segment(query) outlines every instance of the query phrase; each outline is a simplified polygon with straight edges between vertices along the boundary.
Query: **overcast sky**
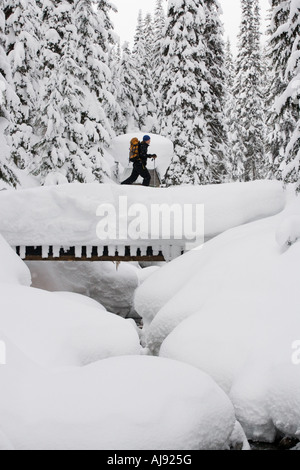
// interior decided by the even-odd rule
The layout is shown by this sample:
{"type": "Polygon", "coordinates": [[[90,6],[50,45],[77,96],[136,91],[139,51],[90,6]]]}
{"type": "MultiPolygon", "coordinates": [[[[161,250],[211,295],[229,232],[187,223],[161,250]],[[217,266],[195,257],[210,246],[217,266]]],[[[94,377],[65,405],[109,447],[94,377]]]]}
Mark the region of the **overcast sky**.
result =
{"type": "MultiPolygon", "coordinates": [[[[115,26],[115,31],[121,37],[121,42],[128,41],[132,43],[137,22],[138,13],[141,8],[144,17],[149,11],[152,15],[155,12],[156,0],[112,0],[112,2],[118,9],[118,14],[112,14],[112,19],[115,26]]],[[[229,35],[234,49],[239,28],[241,16],[240,0],[219,0],[223,9],[222,21],[223,21],[225,28],[225,33],[226,39],[229,35]]],[[[260,0],[262,19],[265,20],[266,16],[267,10],[269,7],[269,0],[260,0]]],[[[168,1],[166,0],[163,2],[167,8],[168,1]]],[[[263,27],[264,31],[266,23],[264,21],[263,27]]]]}

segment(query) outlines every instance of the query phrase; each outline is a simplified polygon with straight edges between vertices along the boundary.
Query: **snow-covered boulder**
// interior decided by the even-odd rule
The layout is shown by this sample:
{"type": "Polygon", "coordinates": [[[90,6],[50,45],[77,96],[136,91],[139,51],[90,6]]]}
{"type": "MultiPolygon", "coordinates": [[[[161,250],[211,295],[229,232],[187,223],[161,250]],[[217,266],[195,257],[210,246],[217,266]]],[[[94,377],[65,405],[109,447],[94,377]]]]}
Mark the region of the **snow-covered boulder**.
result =
{"type": "Polygon", "coordinates": [[[1,328],[5,334],[11,338],[15,344],[33,360],[42,365],[57,367],[70,366],[81,366],[105,358],[113,356],[136,354],[140,353],[139,337],[132,323],[106,311],[64,298],[60,295],[32,288],[4,284],[0,284],[0,296],[1,300],[0,319],[1,328]]]}
{"type": "Polygon", "coordinates": [[[167,302],[177,294],[190,279],[193,274],[199,267],[199,258],[202,260],[201,250],[193,250],[189,252],[160,268],[142,283],[135,293],[134,305],[136,310],[143,318],[144,324],[146,328],[148,327],[156,315],[167,302]]]}
{"type": "Polygon", "coordinates": [[[243,433],[236,433],[236,421],[232,404],[221,389],[205,374],[188,365],[170,360],[143,356],[110,358],[82,368],[65,369],[54,373],[36,366],[27,358],[6,338],[9,358],[8,364],[0,368],[0,410],[1,428],[6,439],[5,444],[11,443],[16,449],[55,450],[103,449],[107,450],[122,449],[150,450],[159,449],[163,450],[226,449],[237,441],[243,442],[243,433]]]}
{"type": "Polygon", "coordinates": [[[0,430],[0,451],[8,451],[15,450],[12,444],[8,439],[6,435],[0,430]]]}
{"type": "Polygon", "coordinates": [[[103,311],[106,311],[105,307],[95,300],[87,296],[72,292],[56,291],[56,295],[63,297],[62,298],[71,300],[71,301],[80,303],[85,306],[96,308],[97,308],[103,311]]]}
{"type": "Polygon", "coordinates": [[[289,203],[284,214],[284,218],[280,222],[277,228],[276,233],[276,240],[278,244],[283,250],[288,248],[291,245],[300,240],[300,219],[299,208],[300,204],[298,198],[293,198],[289,203]]]}
{"type": "Polygon", "coordinates": [[[142,269],[138,270],[137,273],[139,281],[139,285],[142,285],[145,281],[147,279],[153,274],[158,272],[160,268],[159,266],[147,266],[142,269]]]}
{"type": "Polygon", "coordinates": [[[118,266],[111,262],[79,262],[73,263],[65,262],[52,263],[30,262],[27,263],[32,275],[32,286],[54,292],[57,291],[66,291],[81,294],[97,301],[109,311],[124,317],[130,313],[133,307],[134,298],[134,294],[139,284],[138,273],[142,270],[133,264],[127,263],[122,263],[118,266]]]}
{"type": "Polygon", "coordinates": [[[31,286],[31,279],[30,272],[23,261],[16,254],[0,234],[0,282],[25,285],[26,286],[31,286]]]}
{"type": "MultiPolygon", "coordinates": [[[[192,270],[192,276],[174,296],[167,301],[146,329],[147,346],[154,352],[166,357],[186,362],[209,374],[229,395],[235,407],[237,417],[246,432],[248,438],[273,441],[278,432],[299,439],[299,409],[300,366],[292,363],[292,358],[297,358],[297,352],[292,347],[300,343],[299,334],[300,328],[299,307],[300,245],[299,240],[283,251],[275,241],[276,229],[289,214],[290,206],[285,211],[279,215],[230,230],[204,245],[199,256],[197,270],[192,270]]],[[[296,198],[294,202],[300,212],[300,200],[296,198]]],[[[180,276],[180,264],[177,260],[177,269],[180,276]]]]}

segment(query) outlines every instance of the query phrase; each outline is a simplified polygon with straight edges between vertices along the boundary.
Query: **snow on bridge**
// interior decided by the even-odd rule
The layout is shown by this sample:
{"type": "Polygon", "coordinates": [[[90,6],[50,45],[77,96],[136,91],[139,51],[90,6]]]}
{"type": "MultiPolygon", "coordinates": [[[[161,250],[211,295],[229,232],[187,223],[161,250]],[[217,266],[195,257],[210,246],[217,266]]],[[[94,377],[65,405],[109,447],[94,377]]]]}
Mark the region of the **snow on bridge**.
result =
{"type": "Polygon", "coordinates": [[[191,187],[155,188],[120,186],[116,184],[81,184],[77,183],[15,191],[11,190],[0,192],[0,232],[21,257],[26,260],[99,261],[170,261],[193,247],[192,239],[196,237],[198,245],[202,243],[203,237],[207,240],[232,227],[273,215],[281,211],[285,205],[285,196],[280,183],[273,181],[259,181],[248,183],[240,183],[191,187]],[[205,230],[203,234],[203,221],[205,230]]]}

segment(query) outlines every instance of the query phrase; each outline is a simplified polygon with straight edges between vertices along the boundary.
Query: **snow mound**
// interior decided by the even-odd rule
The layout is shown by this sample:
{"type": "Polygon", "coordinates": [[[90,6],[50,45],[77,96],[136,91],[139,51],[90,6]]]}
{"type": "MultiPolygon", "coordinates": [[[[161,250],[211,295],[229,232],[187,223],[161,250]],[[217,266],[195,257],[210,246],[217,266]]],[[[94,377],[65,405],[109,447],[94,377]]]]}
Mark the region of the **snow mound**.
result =
{"type": "Polygon", "coordinates": [[[167,264],[158,270],[149,278],[136,290],[135,295],[134,303],[136,311],[143,317],[144,324],[146,328],[148,327],[156,315],[165,304],[173,297],[177,294],[177,293],[191,277],[193,273],[193,270],[197,270],[199,266],[198,261],[199,257],[201,260],[201,250],[193,250],[167,264]]]}
{"type": "Polygon", "coordinates": [[[276,231],[276,240],[281,249],[286,249],[290,246],[297,242],[300,238],[300,216],[299,214],[300,210],[300,206],[299,197],[295,197],[291,196],[289,189],[292,188],[288,188],[287,194],[289,198],[288,204],[284,213],[284,218],[281,219],[276,231]]]}
{"type": "Polygon", "coordinates": [[[234,382],[230,392],[230,397],[234,404],[237,417],[241,423],[249,439],[273,442],[278,434],[299,439],[300,435],[300,402],[299,398],[300,376],[300,366],[292,362],[292,350],[291,346],[294,336],[292,328],[299,329],[299,320],[294,320],[290,326],[283,325],[279,334],[279,327],[271,327],[270,338],[258,347],[256,353],[244,367],[234,382]]]}
{"type": "Polygon", "coordinates": [[[62,173],[58,172],[54,172],[50,173],[46,176],[44,184],[46,186],[51,186],[55,185],[68,184],[68,181],[66,177],[62,173]]]}
{"type": "MultiPolygon", "coordinates": [[[[101,241],[97,235],[97,226],[100,220],[97,210],[101,204],[111,204],[118,210],[121,197],[126,197],[129,209],[136,203],[143,204],[150,214],[154,204],[166,204],[170,206],[177,204],[184,210],[184,204],[197,204],[204,205],[205,215],[205,238],[208,239],[233,227],[255,220],[275,214],[283,210],[285,203],[285,196],[280,182],[270,181],[255,181],[255,182],[218,185],[162,188],[152,188],[124,186],[113,184],[82,184],[78,183],[38,188],[16,191],[0,191],[0,231],[11,246],[99,246],[108,244],[107,240],[101,241]]],[[[144,242],[147,246],[152,239],[151,224],[149,224],[149,230],[144,242]]],[[[116,245],[127,246],[129,240],[121,241],[117,240],[116,245]]],[[[141,243],[139,239],[136,243],[141,243]]]]}
{"type": "Polygon", "coordinates": [[[74,366],[80,366],[112,356],[138,354],[140,351],[139,336],[131,323],[115,315],[87,305],[66,299],[59,295],[32,288],[0,284],[1,307],[0,314],[0,324],[3,331],[28,357],[40,364],[53,367],[74,366]]]}
{"type": "Polygon", "coordinates": [[[27,267],[11,248],[0,234],[0,282],[15,284],[19,284],[27,286],[31,286],[31,278],[30,273],[27,267]]]}
{"type": "Polygon", "coordinates": [[[15,450],[12,444],[8,439],[4,433],[3,433],[0,428],[0,451],[8,451],[15,450]]]}
{"type": "Polygon", "coordinates": [[[127,263],[122,263],[117,267],[113,262],[78,262],[74,263],[66,262],[43,263],[39,262],[29,262],[27,263],[32,275],[32,283],[33,287],[47,290],[52,292],[65,291],[81,294],[96,301],[109,311],[124,317],[130,313],[133,307],[134,297],[134,293],[139,284],[138,274],[141,270],[133,264],[127,263]]]}
{"type": "Polygon", "coordinates": [[[33,364],[6,338],[9,361],[6,367],[0,367],[0,381],[4,384],[0,389],[0,405],[1,427],[8,440],[16,449],[51,450],[113,450],[118,449],[122,450],[227,449],[232,442],[232,434],[237,429],[233,406],[222,390],[206,375],[192,367],[175,361],[144,356],[121,357],[106,359],[82,368],[68,369],[54,373],[41,369],[33,364]],[[138,406],[138,402],[141,398],[145,406],[138,406]]]}
{"type": "Polygon", "coordinates": [[[158,266],[148,266],[150,267],[146,267],[137,271],[137,273],[139,281],[139,285],[143,284],[145,281],[147,279],[152,275],[160,270],[160,267],[158,266]]]}
{"type": "Polygon", "coordinates": [[[84,295],[79,294],[72,292],[68,292],[60,291],[55,293],[65,299],[68,299],[74,302],[80,303],[83,305],[90,307],[97,308],[103,311],[106,311],[105,307],[103,306],[98,302],[84,295]]]}
{"type": "MultiPolygon", "coordinates": [[[[299,306],[300,243],[296,243],[287,250],[279,250],[274,235],[278,227],[291,211],[289,206],[285,211],[279,215],[230,230],[204,245],[199,255],[197,269],[191,260],[191,277],[183,285],[163,306],[146,329],[146,346],[156,354],[188,363],[209,374],[230,397],[235,407],[236,415],[248,438],[270,442],[274,440],[278,432],[294,437],[299,438],[299,408],[300,366],[292,364],[293,350],[300,329],[299,306]]],[[[180,276],[180,261],[178,260],[172,277],[180,276]]],[[[184,269],[188,269],[187,258],[183,259],[184,269]]],[[[296,206],[300,209],[300,200],[296,200],[296,206]]],[[[140,288],[145,288],[147,282],[140,288]]]]}
{"type": "MultiPolygon", "coordinates": [[[[174,151],[173,143],[168,139],[159,135],[152,134],[148,134],[151,138],[151,142],[148,153],[151,154],[156,154],[158,158],[155,163],[157,170],[162,179],[171,162],[174,151]]],[[[121,174],[128,166],[133,167],[129,163],[129,152],[130,142],[132,138],[137,137],[141,142],[145,133],[141,133],[130,133],[119,136],[113,139],[109,151],[114,158],[114,160],[121,164],[121,174]]],[[[149,159],[147,165],[148,169],[154,169],[154,163],[149,159]]]]}

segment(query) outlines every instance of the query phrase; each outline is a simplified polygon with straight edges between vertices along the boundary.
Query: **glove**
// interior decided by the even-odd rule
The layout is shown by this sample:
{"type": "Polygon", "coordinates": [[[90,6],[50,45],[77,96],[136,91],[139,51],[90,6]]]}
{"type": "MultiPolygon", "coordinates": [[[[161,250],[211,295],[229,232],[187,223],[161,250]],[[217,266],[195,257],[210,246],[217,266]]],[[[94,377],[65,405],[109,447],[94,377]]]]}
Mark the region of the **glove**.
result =
{"type": "Polygon", "coordinates": [[[157,155],[153,155],[152,158],[155,159],[157,158],[157,155]]]}

